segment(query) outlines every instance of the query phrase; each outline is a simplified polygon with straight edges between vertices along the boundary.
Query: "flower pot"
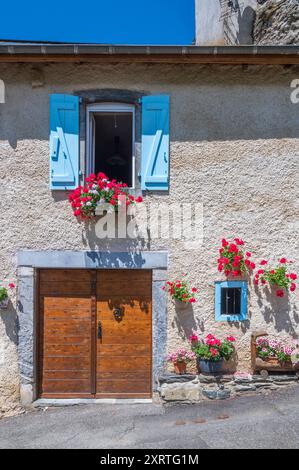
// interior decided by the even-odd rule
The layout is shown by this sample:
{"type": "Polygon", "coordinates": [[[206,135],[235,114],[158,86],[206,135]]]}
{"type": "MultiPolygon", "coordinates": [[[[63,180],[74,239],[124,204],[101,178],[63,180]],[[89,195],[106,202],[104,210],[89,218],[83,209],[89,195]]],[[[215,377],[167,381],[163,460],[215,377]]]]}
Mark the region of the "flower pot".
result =
{"type": "Polygon", "coordinates": [[[218,374],[221,372],[224,361],[224,359],[220,359],[219,361],[215,361],[203,360],[199,358],[197,360],[199,370],[203,373],[206,374],[218,374]]]}
{"type": "Polygon", "coordinates": [[[182,375],[186,373],[186,362],[178,362],[174,363],[174,365],[175,373],[179,375],[182,375]]]}
{"type": "Polygon", "coordinates": [[[8,308],[9,298],[7,298],[1,301],[0,302],[0,309],[6,309],[8,308]]]}

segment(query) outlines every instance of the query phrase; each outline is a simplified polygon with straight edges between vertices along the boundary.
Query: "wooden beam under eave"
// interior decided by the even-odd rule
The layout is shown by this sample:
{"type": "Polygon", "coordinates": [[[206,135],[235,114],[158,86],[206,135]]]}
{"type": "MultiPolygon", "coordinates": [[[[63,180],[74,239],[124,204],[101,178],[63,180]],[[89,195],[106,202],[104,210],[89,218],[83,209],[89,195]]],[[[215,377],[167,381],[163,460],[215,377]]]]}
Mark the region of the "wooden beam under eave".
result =
{"type": "Polygon", "coordinates": [[[151,55],[135,54],[105,54],[101,55],[85,54],[78,55],[58,54],[51,54],[47,55],[39,54],[0,54],[0,63],[97,63],[101,64],[110,63],[137,63],[148,64],[152,63],[163,64],[228,64],[232,65],[243,64],[270,65],[299,65],[299,55],[295,54],[239,54],[200,54],[179,55],[171,54],[155,54],[151,55]]]}

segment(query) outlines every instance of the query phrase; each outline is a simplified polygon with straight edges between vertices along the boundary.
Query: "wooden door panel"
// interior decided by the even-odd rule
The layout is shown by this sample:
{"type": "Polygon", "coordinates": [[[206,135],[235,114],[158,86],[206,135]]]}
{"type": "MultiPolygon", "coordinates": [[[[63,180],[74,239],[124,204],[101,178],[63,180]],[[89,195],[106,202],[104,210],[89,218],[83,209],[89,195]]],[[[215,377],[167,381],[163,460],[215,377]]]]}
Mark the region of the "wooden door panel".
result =
{"type": "Polygon", "coordinates": [[[91,396],[92,376],[92,360],[91,339],[92,333],[91,310],[91,298],[92,294],[91,271],[85,270],[40,270],[39,275],[40,337],[39,357],[41,366],[40,375],[40,395],[46,397],[53,396],[91,396]]]}
{"type": "Polygon", "coordinates": [[[104,397],[151,397],[152,367],[152,337],[151,272],[138,270],[127,271],[123,270],[97,272],[97,321],[101,322],[102,332],[102,338],[97,340],[97,396],[104,397]],[[114,310],[119,308],[122,310],[122,319],[118,322],[114,315],[114,310]]]}
{"type": "Polygon", "coordinates": [[[145,357],[118,356],[114,356],[113,358],[102,357],[100,355],[100,359],[98,361],[98,369],[97,367],[98,372],[104,371],[105,372],[115,372],[138,371],[142,371],[147,372],[151,370],[151,356],[145,357]]]}
{"type": "Polygon", "coordinates": [[[65,299],[65,293],[67,292],[68,297],[79,298],[85,297],[89,299],[90,293],[90,283],[85,282],[81,282],[77,283],[70,280],[63,283],[59,281],[52,282],[46,283],[47,282],[41,283],[41,287],[40,294],[48,296],[54,296],[57,298],[61,297],[61,299],[65,299]],[[64,292],[61,291],[62,285],[64,292]]]}
{"type": "Polygon", "coordinates": [[[120,307],[124,309],[124,315],[123,319],[129,318],[131,322],[132,321],[136,321],[143,320],[147,318],[151,321],[151,308],[150,310],[151,303],[150,299],[142,305],[139,304],[139,302],[135,301],[130,305],[128,300],[114,297],[114,301],[113,305],[108,305],[107,301],[103,300],[98,300],[97,307],[100,312],[102,321],[107,320],[112,321],[114,318],[113,312],[115,308],[120,308],[120,307]]]}
{"type": "Polygon", "coordinates": [[[50,356],[56,355],[60,356],[66,354],[64,355],[73,356],[89,356],[91,353],[90,341],[80,344],[57,344],[49,342],[48,341],[47,350],[47,354],[50,356]]]}
{"type": "MultiPolygon", "coordinates": [[[[130,381],[138,380],[140,381],[144,379],[151,379],[151,370],[147,371],[141,370],[143,371],[139,371],[133,370],[131,371],[125,371],[118,372],[117,376],[119,380],[123,380],[122,379],[130,381]]],[[[98,371],[97,373],[97,377],[102,379],[103,380],[111,381],[114,380],[115,376],[115,372],[108,372],[98,371]]]]}
{"type": "Polygon", "coordinates": [[[44,393],[48,395],[51,394],[55,395],[58,394],[73,394],[78,393],[78,396],[82,394],[90,394],[90,379],[84,380],[80,380],[82,379],[77,378],[73,380],[59,379],[50,380],[44,377],[43,382],[43,386],[45,391],[44,393]]]}
{"type": "Polygon", "coordinates": [[[98,341],[97,348],[98,353],[103,357],[108,356],[106,357],[117,356],[127,356],[125,357],[131,356],[135,357],[137,354],[138,358],[143,356],[147,357],[151,355],[151,344],[124,343],[120,344],[103,344],[98,341]]]}
{"type": "Polygon", "coordinates": [[[105,380],[101,379],[99,382],[97,389],[97,393],[102,394],[106,393],[110,394],[112,393],[116,394],[120,393],[125,394],[129,393],[130,394],[134,394],[145,393],[145,391],[151,389],[151,378],[149,377],[146,381],[145,379],[139,380],[134,379],[130,381],[126,379],[105,380]]]}
{"type": "Polygon", "coordinates": [[[56,370],[52,371],[46,371],[43,376],[46,380],[89,380],[90,374],[90,372],[86,370],[63,370],[61,371],[56,370]]]}

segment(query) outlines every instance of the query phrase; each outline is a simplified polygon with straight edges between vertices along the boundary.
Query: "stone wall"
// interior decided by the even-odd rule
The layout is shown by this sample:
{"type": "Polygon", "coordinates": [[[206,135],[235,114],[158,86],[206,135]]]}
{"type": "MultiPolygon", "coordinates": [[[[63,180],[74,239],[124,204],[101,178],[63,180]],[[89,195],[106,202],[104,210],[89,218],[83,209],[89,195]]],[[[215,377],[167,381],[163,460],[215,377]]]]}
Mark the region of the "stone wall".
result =
{"type": "Polygon", "coordinates": [[[254,42],[258,45],[294,45],[299,44],[299,0],[266,0],[259,5],[256,12],[256,17],[254,29],[254,42]]]}
{"type": "Polygon", "coordinates": [[[246,394],[255,394],[266,393],[294,385],[298,386],[299,375],[275,375],[271,376],[251,375],[244,376],[232,375],[206,375],[200,374],[199,376],[185,375],[181,376],[168,374],[160,377],[159,385],[159,393],[162,401],[167,403],[172,402],[195,403],[203,401],[216,400],[222,400],[246,394]]]}
{"type": "Polygon", "coordinates": [[[196,44],[201,46],[242,45],[248,45],[252,44],[263,45],[293,45],[299,43],[299,0],[234,0],[230,2],[227,0],[196,0],[196,44]]]}
{"type": "MultiPolygon", "coordinates": [[[[187,279],[199,288],[199,302],[182,313],[178,311],[172,301],[168,301],[168,350],[173,352],[178,346],[187,345],[186,339],[195,328],[203,334],[213,332],[222,336],[233,333],[236,337],[238,354],[236,366],[238,370],[250,371],[250,337],[253,330],[263,328],[273,335],[288,338],[298,336],[298,297],[294,294],[288,299],[279,299],[265,291],[256,290],[250,280],[248,319],[245,323],[215,323],[214,304],[214,282],[223,278],[217,271],[218,244],[223,237],[234,233],[246,240],[256,259],[267,258],[274,262],[283,255],[295,260],[294,271],[298,272],[298,156],[299,150],[298,107],[290,101],[290,82],[298,76],[298,69],[266,66],[262,67],[177,65],[70,65],[47,65],[42,67],[45,80],[44,86],[33,88],[31,65],[1,64],[0,75],[6,86],[6,103],[0,105],[0,280],[17,281],[17,266],[16,255],[19,250],[87,250],[110,251],[167,250],[169,254],[169,277],[174,278],[187,272],[187,279]],[[93,224],[78,223],[73,216],[66,193],[49,191],[49,93],[73,93],[79,90],[104,89],[108,88],[124,89],[151,94],[168,93],[171,97],[171,165],[169,194],[145,194],[145,205],[160,202],[167,204],[185,202],[204,203],[204,244],[195,250],[188,251],[183,240],[153,238],[150,233],[147,240],[97,240],[93,224]]],[[[14,293],[8,311],[0,311],[0,413],[12,413],[18,410],[19,396],[19,372],[17,345],[20,340],[16,298],[14,293]]]]}

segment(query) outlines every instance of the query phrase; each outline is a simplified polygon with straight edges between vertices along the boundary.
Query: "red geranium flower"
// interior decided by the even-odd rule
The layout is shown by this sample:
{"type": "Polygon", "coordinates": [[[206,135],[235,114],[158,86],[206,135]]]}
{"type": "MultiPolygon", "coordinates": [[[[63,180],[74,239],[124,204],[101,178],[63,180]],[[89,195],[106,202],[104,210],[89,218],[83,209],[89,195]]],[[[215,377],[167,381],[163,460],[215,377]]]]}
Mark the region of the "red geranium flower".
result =
{"type": "Polygon", "coordinates": [[[235,342],[236,340],[236,338],[232,336],[228,336],[227,339],[227,341],[231,342],[235,342]]]}

